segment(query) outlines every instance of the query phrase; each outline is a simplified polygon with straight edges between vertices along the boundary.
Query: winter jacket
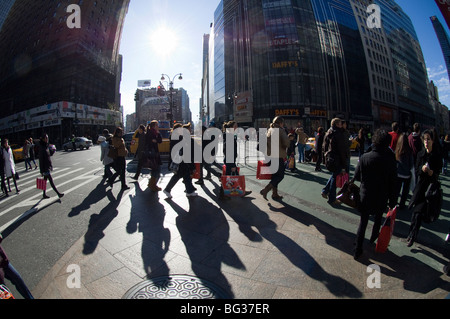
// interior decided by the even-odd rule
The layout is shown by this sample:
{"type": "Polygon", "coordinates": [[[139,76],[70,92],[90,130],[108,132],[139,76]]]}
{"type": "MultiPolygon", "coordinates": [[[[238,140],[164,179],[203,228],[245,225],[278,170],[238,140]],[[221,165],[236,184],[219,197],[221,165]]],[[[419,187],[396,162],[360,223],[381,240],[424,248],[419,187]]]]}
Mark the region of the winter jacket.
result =
{"type": "Polygon", "coordinates": [[[408,141],[412,151],[414,159],[416,162],[417,154],[422,150],[423,146],[423,143],[421,139],[420,134],[414,132],[408,136],[408,141]]]}
{"type": "Polygon", "coordinates": [[[331,127],[327,132],[324,138],[323,148],[323,152],[326,162],[329,157],[334,158],[336,168],[335,170],[345,169],[347,167],[348,157],[348,140],[346,140],[342,129],[335,127],[331,127]]]}
{"type": "Polygon", "coordinates": [[[267,154],[270,158],[271,156],[271,145],[276,142],[278,145],[278,157],[276,158],[281,158],[283,159],[287,157],[287,155],[286,150],[290,143],[290,141],[284,129],[281,129],[279,125],[275,124],[271,124],[273,125],[267,132],[267,143],[268,141],[267,150],[267,154]],[[272,138],[275,132],[275,130],[278,130],[279,134],[279,140],[277,141],[273,141],[272,138]]]}
{"type": "Polygon", "coordinates": [[[122,137],[114,136],[112,139],[112,143],[115,149],[116,148],[118,151],[118,156],[121,157],[125,157],[128,155],[128,151],[126,148],[125,142],[122,137]]]}
{"type": "Polygon", "coordinates": [[[1,148],[3,160],[4,160],[4,173],[8,178],[13,176],[14,174],[15,176],[15,164],[13,155],[11,147],[8,147],[8,149],[2,148],[1,148]]]}
{"type": "Polygon", "coordinates": [[[49,144],[41,140],[39,143],[40,143],[39,152],[39,162],[40,172],[41,174],[48,173],[53,170],[53,168],[51,158],[52,155],[49,148],[49,144]]]}
{"type": "Polygon", "coordinates": [[[427,190],[429,185],[433,182],[438,180],[440,173],[442,169],[442,156],[438,151],[434,150],[429,154],[424,147],[417,155],[417,157],[415,169],[417,181],[410,203],[409,208],[411,209],[425,202],[425,194],[427,190]],[[433,170],[433,175],[429,177],[428,173],[423,172],[422,168],[427,162],[431,170],[433,170]]]}
{"type": "Polygon", "coordinates": [[[158,145],[162,143],[162,138],[161,134],[154,129],[149,129],[151,130],[147,131],[145,139],[146,143],[146,152],[152,154],[157,157],[156,158],[158,165],[162,165],[162,162],[159,151],[159,147],[158,145]]]}
{"type": "MultiPolygon", "coordinates": [[[[8,266],[9,262],[8,258],[0,244],[0,283],[0,284],[4,284],[4,269],[8,266]]],[[[0,233],[0,243],[2,242],[2,237],[0,233]]]]}
{"type": "Polygon", "coordinates": [[[381,148],[377,146],[373,146],[372,150],[362,155],[355,170],[355,180],[361,181],[360,190],[360,195],[361,201],[360,210],[374,214],[382,210],[386,209],[388,205],[392,208],[397,204],[397,192],[396,188],[397,180],[397,164],[393,152],[387,147],[381,148]]]}

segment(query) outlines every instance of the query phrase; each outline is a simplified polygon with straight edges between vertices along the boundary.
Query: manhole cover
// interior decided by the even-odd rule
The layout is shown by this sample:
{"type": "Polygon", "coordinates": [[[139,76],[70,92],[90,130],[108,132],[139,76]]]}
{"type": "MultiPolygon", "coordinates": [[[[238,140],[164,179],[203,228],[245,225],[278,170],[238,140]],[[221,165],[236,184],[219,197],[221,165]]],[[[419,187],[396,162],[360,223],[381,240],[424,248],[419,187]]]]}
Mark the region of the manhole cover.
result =
{"type": "Polygon", "coordinates": [[[172,275],[170,276],[166,276],[154,278],[143,282],[133,287],[124,295],[123,299],[229,299],[228,294],[221,288],[212,282],[192,276],[184,275],[172,275]]]}

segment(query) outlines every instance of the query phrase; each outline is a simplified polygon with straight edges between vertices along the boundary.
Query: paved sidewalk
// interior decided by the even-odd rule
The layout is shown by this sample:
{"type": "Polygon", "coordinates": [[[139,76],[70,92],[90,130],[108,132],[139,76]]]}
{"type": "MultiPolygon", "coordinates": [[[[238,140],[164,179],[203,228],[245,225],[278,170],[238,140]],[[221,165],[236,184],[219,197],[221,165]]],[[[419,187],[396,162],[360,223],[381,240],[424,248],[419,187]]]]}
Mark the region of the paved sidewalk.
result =
{"type": "MultiPolygon", "coordinates": [[[[147,178],[141,178],[129,192],[120,194],[118,183],[109,195],[114,197],[109,206],[97,214],[91,216],[91,223],[85,235],[76,242],[40,282],[33,292],[35,298],[50,299],[120,299],[139,284],[153,283],[148,279],[174,277],[186,275],[220,291],[222,297],[239,299],[362,298],[446,298],[450,291],[450,278],[442,273],[442,267],[448,262],[450,249],[443,240],[449,225],[450,215],[448,202],[439,221],[422,229],[419,241],[410,248],[406,247],[405,238],[409,223],[409,212],[399,211],[395,232],[388,252],[380,254],[374,252],[374,248],[366,239],[364,255],[357,262],[353,258],[353,243],[359,220],[359,213],[347,207],[331,208],[319,194],[329,175],[315,172],[312,164],[297,164],[298,173],[288,173],[280,186],[280,192],[284,197],[283,201],[264,200],[258,191],[269,181],[256,180],[255,163],[241,168],[241,175],[246,175],[247,189],[253,191],[250,196],[223,201],[217,200],[218,178],[206,182],[203,187],[196,185],[199,197],[189,199],[184,192],[184,185],[181,180],[172,191],[173,199],[168,200],[162,192],[156,194],[147,189],[147,178]],[[380,266],[380,288],[370,288],[376,281],[368,266],[373,264],[380,266]],[[68,288],[73,283],[77,283],[74,270],[79,268],[81,283],[80,288],[68,288]]],[[[169,173],[159,181],[163,188],[171,177],[169,173]]],[[[444,193],[449,194],[449,179],[444,179],[444,193]]],[[[366,233],[370,234],[371,222],[366,233]]]]}

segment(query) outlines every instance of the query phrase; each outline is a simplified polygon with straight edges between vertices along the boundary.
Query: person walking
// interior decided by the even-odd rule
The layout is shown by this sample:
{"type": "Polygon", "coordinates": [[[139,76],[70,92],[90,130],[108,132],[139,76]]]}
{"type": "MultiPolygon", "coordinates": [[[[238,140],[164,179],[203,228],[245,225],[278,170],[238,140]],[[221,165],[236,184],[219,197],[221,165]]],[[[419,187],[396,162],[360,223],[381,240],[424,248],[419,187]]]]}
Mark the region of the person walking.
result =
{"type": "MultiPolygon", "coordinates": [[[[11,282],[16,288],[19,293],[26,299],[34,299],[29,289],[22,278],[18,271],[14,268],[4,250],[1,245],[0,246],[0,285],[5,284],[4,280],[5,278],[11,282]]],[[[1,233],[0,235],[0,244],[3,240],[1,233]]]]}
{"type": "Polygon", "coordinates": [[[350,168],[351,152],[350,147],[352,143],[351,135],[347,128],[347,121],[343,120],[342,121],[342,132],[345,140],[347,144],[346,149],[346,155],[347,161],[345,167],[346,172],[349,174],[350,174],[350,168]]]}
{"type": "Polygon", "coordinates": [[[162,163],[159,150],[159,146],[162,142],[162,137],[159,131],[158,121],[154,120],[147,126],[146,141],[146,153],[150,160],[151,176],[149,181],[148,186],[153,192],[157,192],[162,190],[157,184],[160,178],[161,172],[161,168],[162,163]]]}
{"type": "Polygon", "coordinates": [[[423,148],[423,142],[421,136],[421,128],[419,123],[415,123],[413,126],[413,132],[408,136],[408,140],[410,147],[411,148],[414,160],[414,163],[416,163],[417,155],[423,148]]]}
{"type": "MultiPolygon", "coordinates": [[[[183,159],[178,163],[178,167],[173,173],[173,175],[164,189],[163,192],[167,197],[168,199],[172,199],[171,191],[178,181],[182,178],[185,185],[186,197],[194,197],[198,196],[193,185],[191,176],[195,169],[194,158],[194,142],[191,137],[190,140],[191,155],[187,162],[183,159]]],[[[181,134],[177,140],[171,137],[170,142],[170,153],[172,156],[172,150],[178,143],[182,142],[183,138],[183,134],[181,134]]],[[[179,129],[188,130],[190,129],[190,125],[184,125],[183,127],[181,123],[176,123],[172,129],[171,136],[175,130],[179,129]]],[[[180,149],[179,156],[183,158],[183,149],[180,149]]],[[[173,162],[176,163],[177,161],[173,162]]]]}
{"type": "Polygon", "coordinates": [[[115,173],[108,179],[108,183],[110,187],[114,187],[113,186],[115,179],[119,176],[121,183],[121,191],[126,190],[130,188],[126,183],[126,156],[128,155],[128,151],[126,147],[124,139],[122,138],[123,134],[123,130],[121,127],[117,127],[114,134],[112,138],[112,143],[113,147],[117,150],[117,156],[114,160],[115,173]]]}
{"type": "Polygon", "coordinates": [[[439,152],[438,137],[434,135],[433,130],[425,130],[422,134],[422,138],[424,147],[417,155],[415,170],[417,178],[417,183],[414,189],[412,197],[408,208],[413,211],[409,233],[407,239],[407,246],[411,247],[416,240],[422,223],[424,211],[426,208],[426,202],[425,193],[432,182],[437,182],[442,168],[442,154],[439,152]]]}
{"type": "MultiPolygon", "coordinates": [[[[0,146],[0,177],[1,185],[1,189],[7,198],[9,196],[8,194],[8,190],[6,186],[5,179],[5,163],[2,152],[2,147],[0,146]]],[[[1,145],[2,144],[0,138],[0,145],[1,145]]]]}
{"type": "Polygon", "coordinates": [[[354,259],[358,259],[363,252],[363,245],[365,233],[370,215],[374,215],[375,219],[370,240],[371,244],[375,242],[379,235],[383,214],[389,205],[390,208],[394,208],[397,202],[396,182],[397,170],[395,158],[392,152],[389,148],[391,142],[391,138],[387,131],[383,130],[377,130],[372,139],[372,149],[361,157],[355,171],[355,180],[360,181],[360,198],[361,200],[359,210],[361,214],[360,221],[356,236],[356,244],[354,254],[354,259]]]}
{"type": "Polygon", "coordinates": [[[25,139],[23,147],[23,153],[26,170],[27,171],[29,165],[30,170],[32,170],[31,162],[30,157],[30,144],[28,140],[26,139],[25,139]]]}
{"type": "MultiPolygon", "coordinates": [[[[54,152],[49,146],[49,139],[47,134],[43,134],[39,142],[39,162],[40,172],[43,177],[45,181],[49,181],[52,188],[57,194],[58,197],[61,198],[65,195],[59,192],[56,187],[53,180],[51,173],[53,169],[51,158],[54,152]]],[[[50,197],[46,194],[46,190],[43,190],[43,198],[46,199],[50,197]]]]}
{"type": "Polygon", "coordinates": [[[400,132],[399,126],[398,122],[393,122],[392,125],[392,131],[388,133],[391,135],[391,142],[390,147],[393,152],[395,152],[396,147],[400,132]]]}
{"type": "Polygon", "coordinates": [[[136,137],[140,139],[139,140],[138,146],[136,151],[136,155],[138,159],[137,169],[136,174],[131,178],[137,181],[141,173],[144,163],[146,159],[146,145],[147,147],[146,140],[146,127],[142,124],[141,124],[138,129],[138,134],[137,132],[136,137]]]}
{"type": "Polygon", "coordinates": [[[405,133],[401,133],[398,139],[397,144],[395,151],[395,156],[397,163],[397,196],[401,195],[400,199],[399,208],[401,209],[405,208],[407,197],[409,193],[411,180],[412,176],[411,172],[414,166],[414,161],[413,157],[412,152],[409,145],[408,139],[405,133]]]}
{"type": "Polygon", "coordinates": [[[323,145],[325,133],[325,131],[323,127],[318,127],[317,132],[315,140],[315,148],[317,156],[317,160],[315,170],[317,172],[322,172],[321,165],[323,161],[323,145]]]}
{"type": "Polygon", "coordinates": [[[112,169],[115,160],[108,156],[109,151],[112,144],[112,137],[113,136],[108,133],[105,134],[98,137],[98,142],[100,143],[101,153],[100,160],[104,166],[104,172],[103,179],[109,179],[113,174],[111,170],[111,167],[112,169]]]}
{"type": "Polygon", "coordinates": [[[16,191],[16,193],[19,193],[20,191],[17,185],[16,176],[16,172],[14,159],[11,147],[10,147],[8,139],[3,139],[1,143],[1,149],[2,155],[4,162],[4,170],[6,177],[7,184],[9,192],[11,192],[10,183],[10,178],[14,179],[13,180],[16,191]]]}
{"type": "Polygon", "coordinates": [[[289,139],[284,129],[284,120],[281,116],[276,116],[273,120],[267,133],[267,154],[271,162],[278,162],[278,168],[276,172],[272,174],[270,183],[259,193],[263,196],[263,198],[267,200],[267,194],[272,190],[272,199],[277,200],[281,200],[283,197],[278,194],[278,185],[284,178],[285,173],[284,160],[287,156],[286,149],[289,145],[289,139]],[[278,154],[271,154],[271,146],[274,145],[278,148],[278,154]],[[271,138],[278,136],[277,140],[271,138]]]}
{"type": "Polygon", "coordinates": [[[304,131],[304,128],[302,127],[299,128],[295,130],[295,132],[297,135],[297,144],[299,156],[298,163],[304,163],[305,161],[305,153],[306,143],[309,137],[304,131]]]}
{"type": "Polygon", "coordinates": [[[296,168],[295,163],[295,143],[296,145],[295,137],[295,133],[289,133],[288,136],[290,142],[289,145],[286,150],[287,160],[286,169],[288,169],[292,172],[295,172],[296,168]],[[293,165],[291,168],[291,157],[293,157],[293,165]]]}
{"type": "Polygon", "coordinates": [[[346,170],[348,160],[347,157],[348,151],[347,153],[348,142],[345,138],[342,132],[342,123],[340,118],[334,118],[331,122],[331,126],[324,138],[324,143],[323,150],[325,158],[325,162],[327,169],[332,173],[326,185],[322,190],[321,194],[323,198],[327,199],[328,204],[333,205],[340,204],[336,199],[336,178],[341,172],[346,170]]]}
{"type": "Polygon", "coordinates": [[[359,147],[359,158],[364,154],[365,150],[365,132],[364,128],[360,128],[359,133],[358,131],[358,135],[356,138],[357,143],[358,141],[359,147]]]}
{"type": "Polygon", "coordinates": [[[205,160],[204,155],[204,151],[207,146],[213,141],[211,140],[206,140],[204,139],[204,135],[207,129],[205,126],[202,126],[202,163],[200,163],[200,175],[199,180],[195,182],[195,184],[202,185],[204,185],[203,170],[204,167],[207,172],[207,174],[205,178],[206,179],[210,180],[211,178],[211,164],[208,164],[205,160]]]}
{"type": "Polygon", "coordinates": [[[38,167],[35,161],[36,157],[35,152],[35,145],[33,140],[34,139],[30,137],[29,140],[30,145],[29,149],[30,161],[30,166],[31,164],[31,160],[35,166],[35,169],[39,168],[38,167]]]}

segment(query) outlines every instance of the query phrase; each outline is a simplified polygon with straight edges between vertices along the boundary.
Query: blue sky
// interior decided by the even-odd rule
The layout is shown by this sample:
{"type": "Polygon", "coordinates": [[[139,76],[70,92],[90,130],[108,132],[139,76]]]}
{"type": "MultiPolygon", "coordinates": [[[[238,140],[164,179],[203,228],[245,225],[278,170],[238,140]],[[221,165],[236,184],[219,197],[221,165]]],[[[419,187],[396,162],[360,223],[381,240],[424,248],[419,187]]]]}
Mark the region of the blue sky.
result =
{"type": "MultiPolygon", "coordinates": [[[[180,0],[131,0],[123,31],[120,52],[124,57],[121,90],[125,115],[133,113],[135,109],[134,94],[136,90],[138,80],[152,80],[152,87],[158,86],[162,73],[169,75],[171,79],[178,73],[183,73],[183,80],[178,80],[175,76],[174,87],[187,89],[190,99],[190,106],[194,121],[197,120],[201,90],[202,68],[202,47],[203,35],[210,33],[210,25],[213,21],[214,12],[220,0],[196,0],[192,1],[180,0]],[[154,41],[160,41],[158,35],[170,40],[159,45],[154,45],[154,41]]],[[[441,49],[430,20],[431,16],[436,15],[449,33],[448,28],[434,0],[397,0],[397,2],[410,17],[416,30],[422,49],[427,67],[430,80],[433,80],[438,87],[441,102],[450,107],[450,84],[441,49]]]]}

